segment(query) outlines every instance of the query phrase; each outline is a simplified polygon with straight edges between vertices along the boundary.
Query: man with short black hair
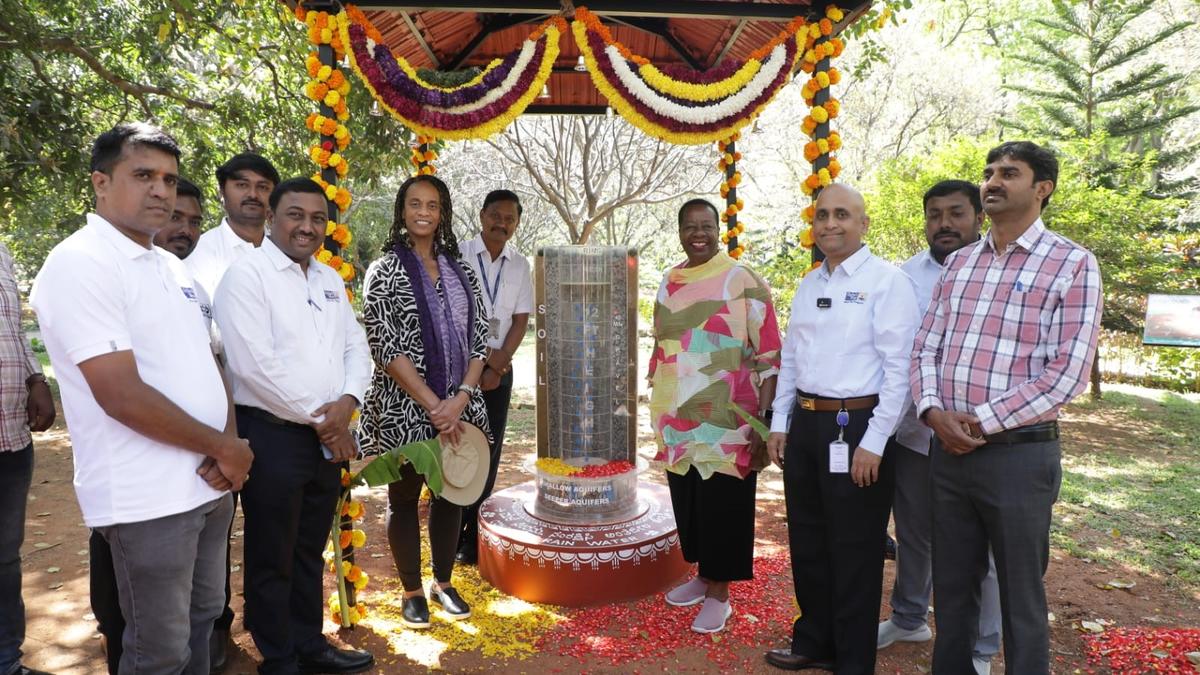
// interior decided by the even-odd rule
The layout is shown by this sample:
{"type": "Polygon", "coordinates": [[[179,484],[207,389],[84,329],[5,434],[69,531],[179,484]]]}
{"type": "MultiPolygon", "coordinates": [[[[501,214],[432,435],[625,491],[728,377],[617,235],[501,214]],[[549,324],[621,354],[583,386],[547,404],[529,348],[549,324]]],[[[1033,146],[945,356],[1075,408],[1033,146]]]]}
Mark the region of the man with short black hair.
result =
{"type": "Polygon", "coordinates": [[[264,238],[268,197],[280,179],[278,172],[268,160],[255,153],[240,153],[216,169],[218,188],[225,214],[219,226],[206,232],[201,236],[194,252],[189,258],[187,266],[199,284],[213,297],[225,271],[245,254],[261,245],[264,238]]]}
{"type": "Polygon", "coordinates": [[[1085,387],[1096,350],[1101,314],[1101,277],[1096,258],[1085,249],[1045,227],[1040,214],[1057,185],[1058,162],[1051,152],[1027,141],[1004,143],[988,152],[981,190],[983,207],[993,224],[984,239],[950,255],[914,343],[911,383],[917,414],[936,435],[930,458],[933,523],[933,581],[938,623],[933,660],[934,674],[957,675],[970,672],[980,612],[979,587],[988,570],[988,549],[993,552],[999,581],[1006,671],[1027,675],[1049,674],[1049,630],[1043,577],[1048,565],[1050,516],[1062,479],[1057,411],[1085,387]]]}
{"type": "Polygon", "coordinates": [[[322,634],[325,604],[322,587],[323,554],[340,488],[340,466],[358,453],[348,426],[370,380],[372,364],[363,328],[358,324],[338,272],[312,257],[325,240],[328,207],[323,189],[309,178],[295,178],[280,183],[269,195],[270,237],[226,273],[213,303],[232,379],[239,434],[248,440],[256,455],[255,479],[240,492],[244,516],[244,571],[245,623],[264,659],[259,673],[354,673],[369,669],[374,659],[366,651],[334,649],[322,634]]]}
{"type": "Polygon", "coordinates": [[[479,215],[481,227],[479,236],[461,245],[462,259],[473,267],[479,278],[489,319],[488,355],[480,383],[492,433],[489,475],[482,494],[475,504],[463,509],[462,526],[456,558],[461,563],[476,564],[478,556],[478,509],[494,488],[505,432],[513,385],[512,358],[524,338],[533,304],[530,262],[509,243],[520,223],[522,208],[518,195],[508,190],[493,190],[486,196],[479,215]]]}
{"type": "Polygon", "coordinates": [[[179,150],[175,140],[155,126],[125,122],[100,135],[93,146],[91,180],[96,197],[96,212],[88,214],[88,224],[53,248],[36,280],[31,297],[59,384],[73,447],[76,491],[86,525],[100,532],[112,550],[122,613],[127,623],[123,636],[122,672],[164,672],[208,675],[208,642],[221,605],[221,580],[233,505],[228,492],[246,481],[253,456],[247,443],[234,434],[232,407],[214,357],[192,280],[178,259],[151,244],[153,235],[168,223],[174,208],[179,150]]]}
{"type": "MultiPolygon", "coordinates": [[[[909,405],[896,432],[896,451],[894,455],[896,482],[893,509],[897,536],[899,540],[895,579],[891,599],[892,615],[878,626],[877,648],[883,649],[896,642],[924,642],[933,638],[927,620],[932,590],[931,565],[932,549],[929,452],[933,433],[917,419],[913,407],[909,405]]],[[[913,281],[921,314],[927,309],[947,257],[957,250],[978,241],[984,217],[978,186],[963,180],[946,180],[933,185],[923,196],[925,232],[928,247],[905,262],[901,268],[913,281]]],[[[989,570],[980,589],[981,611],[978,636],[974,644],[974,664],[977,675],[990,673],[991,659],[1000,649],[1001,626],[998,589],[994,565],[989,557],[989,570]]]]}

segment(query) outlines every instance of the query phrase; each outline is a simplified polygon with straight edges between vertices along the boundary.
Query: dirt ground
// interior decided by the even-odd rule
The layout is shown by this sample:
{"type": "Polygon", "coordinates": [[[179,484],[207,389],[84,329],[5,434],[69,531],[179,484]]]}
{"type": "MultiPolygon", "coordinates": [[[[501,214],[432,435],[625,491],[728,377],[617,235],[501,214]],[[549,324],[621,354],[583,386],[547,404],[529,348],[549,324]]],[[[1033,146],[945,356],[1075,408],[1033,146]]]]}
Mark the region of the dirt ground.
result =
{"type": "MultiPolygon", "coordinates": [[[[736,591],[733,623],[749,631],[750,638],[737,641],[732,634],[724,645],[706,638],[686,639],[671,654],[649,648],[647,657],[617,662],[585,650],[583,661],[559,647],[582,638],[578,630],[550,634],[550,641],[539,641],[527,658],[486,657],[478,650],[456,650],[448,643],[422,654],[404,651],[408,632],[385,619],[399,602],[383,527],[383,494],[363,490],[368,516],[363,525],[369,540],[357,559],[373,579],[364,597],[373,613],[358,629],[337,633],[328,622],[326,632],[345,643],[371,649],[379,660],[379,673],[422,672],[432,667],[454,672],[687,672],[770,671],[760,660],[764,649],[787,645],[788,624],[747,626],[753,607],[740,606],[736,591]],[[723,650],[714,662],[713,648],[723,650]]],[[[104,669],[99,639],[88,602],[87,529],[83,526],[74,495],[69,440],[61,420],[50,430],[35,437],[37,466],[28,505],[22,567],[28,619],[25,664],[64,674],[102,673],[104,669]]],[[[1052,651],[1056,673],[1090,672],[1078,624],[1084,620],[1103,620],[1115,626],[1200,626],[1200,597],[1170,588],[1164,580],[1070,556],[1054,549],[1046,583],[1053,618],[1052,651]],[[1102,590],[1097,587],[1117,577],[1137,583],[1129,590],[1102,590]]],[[[778,559],[787,553],[781,474],[772,467],[759,480],[758,554],[778,559]]],[[[498,489],[528,479],[519,466],[533,450],[534,425],[531,409],[514,411],[498,489]]],[[[253,673],[256,651],[241,624],[241,532],[239,512],[233,543],[235,631],[236,650],[227,673],[253,673]]],[[[929,670],[932,643],[898,644],[879,654],[878,673],[923,673],[929,670]]],[[[768,590],[754,597],[785,612],[792,601],[786,572],[761,580],[768,590]]],[[[655,598],[629,608],[632,617],[663,613],[655,598]]],[[[455,574],[460,589],[479,580],[470,570],[455,574]]],[[[886,564],[884,589],[890,590],[894,564],[886,564]]],[[[579,617],[586,626],[586,609],[563,615],[579,617]]],[[[1076,430],[1067,420],[1064,435],[1070,439],[1076,430]]],[[[886,591],[880,616],[888,615],[886,591]]],[[[999,657],[993,672],[1004,673],[999,657]]],[[[679,621],[678,630],[686,634],[686,621],[679,621]]],[[[619,635],[621,626],[612,626],[610,633],[619,635]]]]}

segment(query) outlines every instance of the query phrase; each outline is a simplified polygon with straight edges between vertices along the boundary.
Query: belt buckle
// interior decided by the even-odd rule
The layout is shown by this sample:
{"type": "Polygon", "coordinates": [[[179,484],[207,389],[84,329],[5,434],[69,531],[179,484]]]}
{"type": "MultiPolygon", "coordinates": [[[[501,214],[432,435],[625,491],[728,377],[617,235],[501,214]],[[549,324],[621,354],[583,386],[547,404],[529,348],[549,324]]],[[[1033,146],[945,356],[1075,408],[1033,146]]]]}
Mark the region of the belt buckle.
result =
{"type": "Polygon", "coordinates": [[[815,399],[803,397],[799,397],[799,405],[801,409],[811,411],[816,411],[816,403],[815,399]]]}

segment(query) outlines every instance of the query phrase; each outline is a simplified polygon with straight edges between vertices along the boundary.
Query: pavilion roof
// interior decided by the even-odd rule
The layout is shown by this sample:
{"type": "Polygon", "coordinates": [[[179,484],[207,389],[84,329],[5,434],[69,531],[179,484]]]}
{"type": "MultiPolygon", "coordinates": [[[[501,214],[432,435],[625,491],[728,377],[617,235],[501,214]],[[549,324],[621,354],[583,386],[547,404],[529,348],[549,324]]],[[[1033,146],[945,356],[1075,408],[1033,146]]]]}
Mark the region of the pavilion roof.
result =
{"type": "MultiPolygon", "coordinates": [[[[870,0],[760,0],[595,0],[576,3],[599,15],[618,41],[660,66],[678,64],[704,71],[727,57],[744,59],[756,48],[772,39],[794,15],[822,16],[826,6],[833,3],[847,12],[847,23],[871,6],[870,0]]],[[[502,0],[485,5],[481,0],[438,0],[429,3],[416,0],[357,0],[357,4],[384,37],[388,46],[415,66],[450,71],[471,66],[482,67],[518,48],[533,27],[548,17],[563,11],[563,0],[502,0]]],[[[603,112],[607,102],[595,88],[588,73],[574,70],[580,53],[573,39],[563,36],[560,53],[548,85],[550,98],[537,100],[525,112],[603,112]]]]}

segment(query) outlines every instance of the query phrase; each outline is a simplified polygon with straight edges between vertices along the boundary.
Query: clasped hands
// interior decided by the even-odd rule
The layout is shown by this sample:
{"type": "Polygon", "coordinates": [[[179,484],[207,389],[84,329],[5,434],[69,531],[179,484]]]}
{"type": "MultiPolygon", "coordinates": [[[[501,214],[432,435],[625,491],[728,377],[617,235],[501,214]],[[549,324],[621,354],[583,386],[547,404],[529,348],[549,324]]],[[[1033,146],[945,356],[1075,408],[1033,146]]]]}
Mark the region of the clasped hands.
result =
{"type": "Polygon", "coordinates": [[[461,417],[469,401],[469,396],[461,391],[446,399],[440,400],[434,405],[427,409],[431,424],[438,433],[444,436],[451,445],[458,445],[463,429],[461,417]]]}
{"type": "Polygon", "coordinates": [[[934,432],[945,450],[952,455],[966,455],[986,443],[978,418],[970,413],[943,410],[938,408],[930,408],[924,413],[923,420],[934,432]]]}

